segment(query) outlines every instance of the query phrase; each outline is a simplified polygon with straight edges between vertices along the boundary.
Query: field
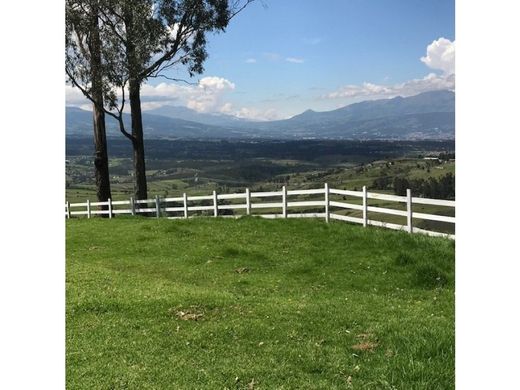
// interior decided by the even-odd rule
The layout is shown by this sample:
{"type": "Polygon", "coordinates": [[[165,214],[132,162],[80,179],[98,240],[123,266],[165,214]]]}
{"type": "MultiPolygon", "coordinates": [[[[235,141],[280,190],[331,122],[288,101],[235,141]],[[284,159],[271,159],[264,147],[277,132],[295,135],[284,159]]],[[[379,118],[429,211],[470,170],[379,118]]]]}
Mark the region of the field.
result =
{"type": "MultiPolygon", "coordinates": [[[[210,195],[214,189],[219,193],[243,192],[247,186],[253,191],[278,191],[284,184],[290,190],[296,190],[322,187],[326,181],[331,187],[359,191],[364,185],[375,192],[394,194],[391,184],[386,188],[374,187],[375,180],[386,179],[390,184],[395,177],[414,179],[438,178],[449,173],[455,174],[455,161],[438,162],[424,159],[425,155],[454,151],[453,141],[318,141],[221,141],[151,140],[147,144],[147,173],[149,196],[173,197],[182,196],[183,191],[191,195],[210,195]]],[[[95,199],[92,159],[88,154],[92,144],[91,139],[67,139],[67,150],[69,162],[67,166],[67,199],[72,203],[95,199]]],[[[112,200],[128,200],[133,193],[132,164],[126,140],[113,140],[109,141],[112,200]]],[[[454,234],[454,225],[442,222],[414,220],[415,227],[454,234]]],[[[454,210],[445,207],[416,205],[413,211],[454,216],[454,210]]],[[[404,224],[406,218],[379,214],[376,219],[386,222],[404,224]]],[[[386,202],[372,201],[370,206],[393,207],[397,205],[386,202]]],[[[359,211],[342,211],[339,213],[359,217],[359,211]]],[[[349,203],[359,203],[359,199],[352,198],[349,203]]],[[[300,212],[323,211],[308,209],[300,212]]],[[[265,210],[273,213],[280,210],[265,210]]]]}
{"type": "MultiPolygon", "coordinates": [[[[376,178],[401,176],[411,178],[439,177],[448,173],[454,173],[455,162],[439,164],[423,159],[423,155],[454,151],[453,141],[402,141],[398,142],[372,141],[268,141],[261,142],[223,141],[147,140],[147,176],[150,195],[175,196],[185,191],[191,194],[209,194],[215,189],[220,193],[242,191],[247,187],[253,190],[265,191],[278,190],[282,185],[298,188],[311,188],[322,185],[326,182],[338,188],[359,189],[364,185],[371,186],[376,178]]],[[[73,202],[84,202],[87,197],[95,198],[95,186],[92,155],[92,139],[67,139],[67,199],[73,202]]],[[[109,143],[111,186],[114,200],[127,199],[133,192],[131,151],[125,140],[111,139],[109,143]]]]}
{"type": "Polygon", "coordinates": [[[454,241],[341,223],[326,224],[319,220],[264,220],[248,217],[236,220],[203,218],[184,220],[119,217],[113,220],[95,219],[72,219],[67,221],[67,387],[73,389],[156,389],[161,388],[194,389],[454,389],[454,241]]]}

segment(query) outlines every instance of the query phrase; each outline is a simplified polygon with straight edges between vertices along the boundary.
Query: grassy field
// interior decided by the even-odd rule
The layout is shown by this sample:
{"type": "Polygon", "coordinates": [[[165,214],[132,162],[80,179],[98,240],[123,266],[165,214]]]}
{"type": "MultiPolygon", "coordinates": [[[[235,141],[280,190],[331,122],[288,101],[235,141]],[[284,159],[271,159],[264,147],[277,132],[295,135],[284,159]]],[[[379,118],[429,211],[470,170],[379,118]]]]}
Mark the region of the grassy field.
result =
{"type": "Polygon", "coordinates": [[[71,389],[440,389],[454,389],[454,241],[341,223],[326,224],[318,220],[265,220],[249,217],[236,220],[202,218],[190,220],[177,220],[119,217],[113,220],[91,219],[72,219],[67,221],[67,316],[66,335],[67,387],[71,389]]]}

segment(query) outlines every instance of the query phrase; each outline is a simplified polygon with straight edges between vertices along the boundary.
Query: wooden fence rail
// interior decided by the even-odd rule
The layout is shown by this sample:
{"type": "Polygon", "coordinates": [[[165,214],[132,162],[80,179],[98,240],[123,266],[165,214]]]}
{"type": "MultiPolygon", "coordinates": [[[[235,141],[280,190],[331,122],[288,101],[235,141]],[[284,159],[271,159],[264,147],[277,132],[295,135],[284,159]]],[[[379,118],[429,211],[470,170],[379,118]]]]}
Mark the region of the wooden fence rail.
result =
{"type": "Polygon", "coordinates": [[[245,215],[252,215],[252,210],[263,209],[281,209],[281,213],[260,213],[254,215],[266,218],[324,218],[327,223],[331,219],[361,224],[365,227],[369,225],[383,227],[398,230],[404,230],[410,233],[419,233],[435,236],[441,236],[455,239],[455,235],[417,228],[413,226],[413,219],[428,220],[455,224],[455,217],[435,214],[413,212],[413,204],[455,208],[455,201],[414,197],[408,188],[406,196],[401,196],[368,192],[365,186],[362,191],[355,191],[330,188],[326,183],[323,188],[299,190],[288,190],[284,185],[281,191],[263,192],[251,192],[248,187],[244,193],[219,194],[215,191],[210,195],[198,196],[190,196],[185,193],[178,197],[161,198],[157,195],[154,199],[138,200],[133,199],[114,201],[110,199],[105,202],[92,202],[88,200],[82,203],[75,203],[65,202],[65,214],[68,219],[74,216],[85,216],[89,218],[96,215],[107,215],[111,219],[114,215],[123,214],[135,215],[142,214],[153,215],[158,218],[162,216],[167,216],[172,219],[193,217],[193,212],[203,211],[210,212],[214,217],[221,216],[232,217],[236,215],[224,215],[224,210],[245,210],[245,215]],[[406,218],[406,224],[404,225],[379,221],[369,218],[369,213],[393,215],[406,218]],[[406,206],[406,210],[368,205],[371,199],[381,201],[402,203],[406,206]],[[330,200],[332,195],[341,195],[343,199],[347,197],[360,198],[361,204],[330,200]],[[287,200],[292,196],[311,196],[313,195],[323,195],[323,200],[287,200]],[[361,211],[361,217],[343,215],[330,210],[333,209],[361,211]],[[320,208],[324,212],[311,212],[289,213],[289,209],[300,208],[320,208]],[[227,200],[244,199],[245,203],[229,204],[227,200]],[[279,198],[276,200],[263,201],[263,198],[279,198]],[[98,206],[104,206],[101,210],[98,206]]]}

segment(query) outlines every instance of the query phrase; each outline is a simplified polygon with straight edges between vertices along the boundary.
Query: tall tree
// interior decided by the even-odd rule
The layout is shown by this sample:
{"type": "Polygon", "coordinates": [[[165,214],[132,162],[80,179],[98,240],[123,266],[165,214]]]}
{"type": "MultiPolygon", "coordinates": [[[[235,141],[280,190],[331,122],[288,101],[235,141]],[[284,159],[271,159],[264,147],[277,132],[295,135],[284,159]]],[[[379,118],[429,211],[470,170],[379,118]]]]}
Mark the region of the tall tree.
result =
{"type": "Polygon", "coordinates": [[[100,2],[96,0],[86,1],[75,1],[67,0],[66,5],[66,69],[70,81],[74,80],[84,86],[83,90],[90,95],[93,106],[93,122],[95,155],[94,162],[97,200],[102,201],[108,200],[111,196],[106,135],[103,91],[102,60],[101,50],[102,44],[100,35],[99,20],[100,2]]]}
{"type": "MultiPolygon", "coordinates": [[[[123,123],[120,119],[120,131],[132,141],[134,160],[135,194],[137,199],[147,199],[147,189],[143,127],[140,96],[142,84],[150,77],[163,77],[176,81],[180,80],[168,77],[165,73],[168,69],[178,66],[185,67],[190,77],[203,72],[203,64],[208,55],[206,48],[206,34],[225,30],[231,19],[254,0],[166,0],[107,0],[107,4],[101,13],[103,23],[111,33],[111,38],[115,43],[111,46],[119,49],[118,53],[125,66],[117,67],[115,62],[109,72],[111,81],[124,89],[127,84],[131,115],[131,134],[125,131],[123,123]]],[[[113,95],[111,105],[116,106],[117,97],[113,95]]],[[[124,94],[120,105],[124,106],[124,94]]]]}

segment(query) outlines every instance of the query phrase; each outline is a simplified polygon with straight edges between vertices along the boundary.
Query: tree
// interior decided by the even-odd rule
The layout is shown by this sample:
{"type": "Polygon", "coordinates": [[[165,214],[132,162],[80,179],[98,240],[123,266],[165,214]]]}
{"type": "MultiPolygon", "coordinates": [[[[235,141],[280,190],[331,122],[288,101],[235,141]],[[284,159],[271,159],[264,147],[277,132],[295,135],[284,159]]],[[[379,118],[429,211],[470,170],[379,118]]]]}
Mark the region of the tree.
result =
{"type": "MultiPolygon", "coordinates": [[[[224,31],[231,19],[254,0],[236,0],[231,3],[227,0],[106,0],[106,6],[101,13],[101,18],[108,31],[111,46],[117,53],[112,55],[117,61],[111,62],[107,74],[112,86],[121,88],[122,92],[119,107],[124,106],[124,90],[127,84],[131,115],[131,134],[125,131],[121,115],[119,115],[120,131],[132,141],[134,164],[135,194],[137,199],[147,199],[147,189],[143,127],[140,94],[142,84],[150,77],[163,77],[175,81],[186,81],[168,77],[164,72],[176,66],[185,67],[190,77],[203,72],[203,64],[207,57],[206,44],[206,33],[224,31]]],[[[118,107],[117,97],[115,93],[111,97],[111,107],[118,107]]]]}
{"type": "MultiPolygon", "coordinates": [[[[94,161],[97,201],[107,201],[111,196],[105,122],[102,67],[101,50],[101,41],[99,23],[99,16],[100,2],[96,0],[84,1],[73,1],[67,0],[66,5],[66,71],[78,84],[83,86],[84,95],[88,92],[93,105],[93,121],[95,156],[94,161]]],[[[69,81],[73,80],[69,76],[69,81]]]]}
{"type": "Polygon", "coordinates": [[[406,195],[407,189],[410,188],[410,184],[408,180],[407,179],[402,177],[396,176],[393,181],[394,192],[398,195],[402,196],[406,195]]]}
{"type": "Polygon", "coordinates": [[[381,190],[386,190],[391,184],[391,177],[389,176],[382,176],[384,177],[379,177],[375,179],[374,180],[371,187],[372,189],[381,190]]]}

